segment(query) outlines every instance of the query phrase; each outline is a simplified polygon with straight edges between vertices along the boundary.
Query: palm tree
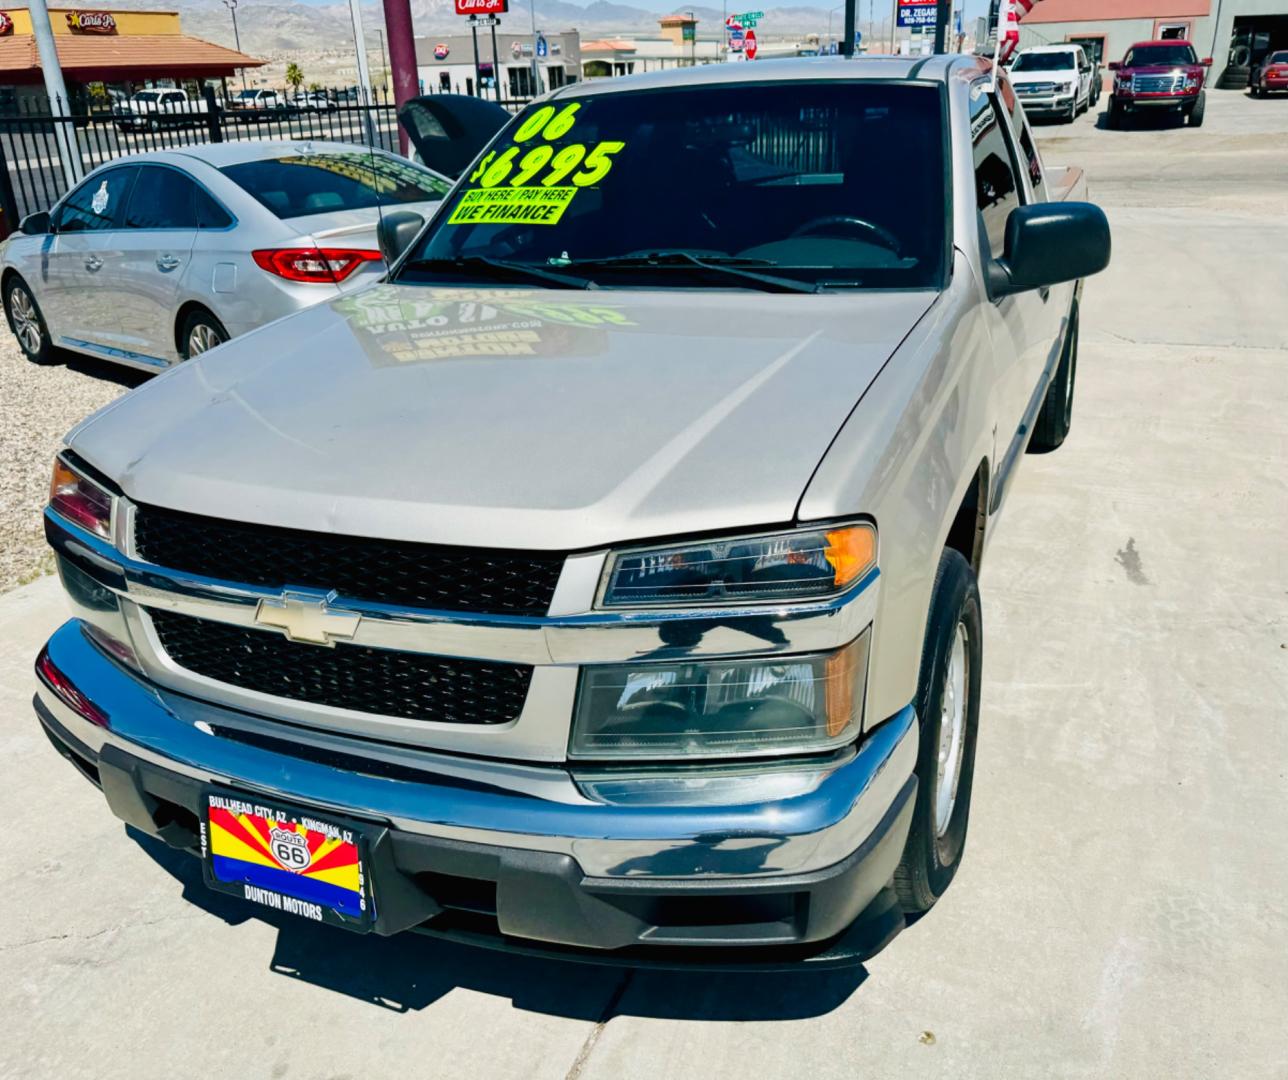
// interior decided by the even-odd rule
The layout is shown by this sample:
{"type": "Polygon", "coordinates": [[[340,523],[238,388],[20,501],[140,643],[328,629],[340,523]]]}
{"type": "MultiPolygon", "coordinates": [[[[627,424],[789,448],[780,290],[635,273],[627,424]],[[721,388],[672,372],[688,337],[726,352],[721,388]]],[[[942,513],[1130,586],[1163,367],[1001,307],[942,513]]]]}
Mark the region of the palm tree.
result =
{"type": "Polygon", "coordinates": [[[292,62],[287,65],[285,73],[285,81],[298,93],[300,87],[304,81],[304,75],[301,69],[297,63],[292,62]]]}

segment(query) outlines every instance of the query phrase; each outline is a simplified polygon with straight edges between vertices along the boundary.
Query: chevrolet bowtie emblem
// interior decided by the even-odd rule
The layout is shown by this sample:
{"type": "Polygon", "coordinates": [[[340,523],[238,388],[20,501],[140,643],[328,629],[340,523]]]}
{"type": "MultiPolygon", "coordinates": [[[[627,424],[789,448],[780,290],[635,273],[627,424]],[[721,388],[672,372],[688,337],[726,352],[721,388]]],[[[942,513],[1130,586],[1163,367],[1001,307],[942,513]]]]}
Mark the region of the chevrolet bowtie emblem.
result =
{"type": "Polygon", "coordinates": [[[324,597],[312,594],[287,591],[275,599],[260,599],[254,619],[257,625],[281,630],[289,640],[328,646],[333,646],[336,640],[353,639],[362,618],[358,614],[330,609],[327,602],[335,597],[334,591],[324,597]]]}

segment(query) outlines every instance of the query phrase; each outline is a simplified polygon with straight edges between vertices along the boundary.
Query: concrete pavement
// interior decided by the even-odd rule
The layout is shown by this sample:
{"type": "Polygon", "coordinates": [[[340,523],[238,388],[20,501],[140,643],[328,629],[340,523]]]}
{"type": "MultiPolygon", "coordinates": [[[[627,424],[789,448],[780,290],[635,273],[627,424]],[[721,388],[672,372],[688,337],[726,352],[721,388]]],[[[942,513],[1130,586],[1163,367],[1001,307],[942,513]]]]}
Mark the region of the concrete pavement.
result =
{"type": "Polygon", "coordinates": [[[30,1077],[649,1077],[1288,1077],[1288,981],[1283,973],[1288,927],[1288,335],[1288,103],[1212,93],[1203,130],[1097,131],[1092,118],[1039,130],[1046,159],[1084,164],[1115,228],[1115,264],[1086,288],[1075,430],[1061,452],[1023,463],[983,578],[986,683],[968,858],[942,903],[862,970],[804,977],[632,974],[504,957],[409,937],[383,942],[266,918],[206,892],[193,862],[127,832],[45,742],[29,712],[30,662],[43,638],[66,614],[50,579],[0,598],[0,743],[8,769],[0,793],[0,1075],[30,1077]]]}

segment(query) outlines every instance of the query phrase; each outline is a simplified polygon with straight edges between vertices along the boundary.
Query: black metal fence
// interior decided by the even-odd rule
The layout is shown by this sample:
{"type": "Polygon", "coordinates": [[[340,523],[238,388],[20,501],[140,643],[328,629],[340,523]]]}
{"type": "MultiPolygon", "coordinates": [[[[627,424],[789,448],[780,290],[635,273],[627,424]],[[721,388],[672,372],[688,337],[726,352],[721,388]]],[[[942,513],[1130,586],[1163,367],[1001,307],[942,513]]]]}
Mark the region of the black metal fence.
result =
{"type": "MultiPolygon", "coordinates": [[[[210,143],[249,140],[327,140],[372,145],[397,153],[400,141],[393,97],[380,88],[366,92],[356,89],[291,93],[260,91],[255,99],[242,95],[220,96],[208,85],[202,98],[194,99],[180,91],[158,88],[105,108],[91,108],[68,116],[39,111],[0,117],[0,237],[13,230],[25,215],[51,207],[78,179],[104,163],[129,154],[210,143]]],[[[501,101],[502,105],[516,112],[527,101],[501,101]]]]}

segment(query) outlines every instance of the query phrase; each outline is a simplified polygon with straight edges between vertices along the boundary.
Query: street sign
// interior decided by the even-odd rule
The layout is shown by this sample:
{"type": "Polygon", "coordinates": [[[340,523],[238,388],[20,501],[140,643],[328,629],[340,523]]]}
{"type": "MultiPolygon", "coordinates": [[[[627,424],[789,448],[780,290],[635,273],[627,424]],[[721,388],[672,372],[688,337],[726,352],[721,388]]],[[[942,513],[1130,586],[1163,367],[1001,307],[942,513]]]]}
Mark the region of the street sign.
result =
{"type": "Polygon", "coordinates": [[[539,34],[536,40],[536,57],[542,60],[548,56],[549,50],[547,39],[543,35],[539,34]]]}
{"type": "Polygon", "coordinates": [[[745,38],[743,50],[748,60],[754,60],[757,54],[757,43],[755,31],[749,28],[745,34],[745,38]]]}
{"type": "Polygon", "coordinates": [[[937,0],[899,0],[897,23],[899,27],[935,27],[937,20],[937,14],[938,4],[937,0]]]}

